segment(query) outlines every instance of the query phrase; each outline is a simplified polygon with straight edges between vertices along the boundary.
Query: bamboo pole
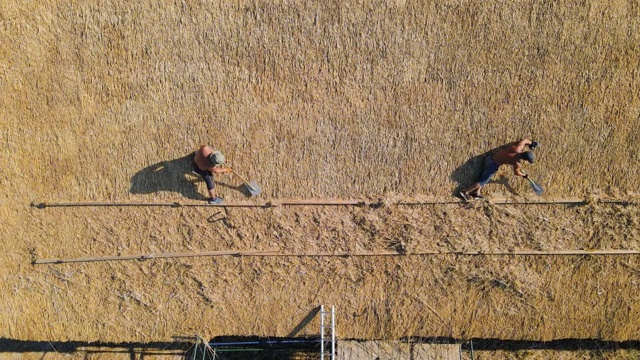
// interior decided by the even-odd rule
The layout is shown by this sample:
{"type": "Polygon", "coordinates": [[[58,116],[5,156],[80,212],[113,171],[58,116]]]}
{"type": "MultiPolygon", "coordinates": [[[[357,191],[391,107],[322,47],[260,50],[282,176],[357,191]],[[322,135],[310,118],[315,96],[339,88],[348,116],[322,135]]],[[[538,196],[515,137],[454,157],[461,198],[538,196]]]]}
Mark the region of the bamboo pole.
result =
{"type": "Polygon", "coordinates": [[[546,251],[526,250],[504,251],[449,251],[443,252],[435,251],[405,252],[389,251],[361,253],[314,253],[306,254],[284,253],[271,254],[267,256],[313,257],[356,257],[379,256],[414,256],[437,255],[481,256],[555,256],[610,255],[640,255],[640,250],[558,250],[546,251]]]}
{"type": "Polygon", "coordinates": [[[49,203],[43,202],[41,203],[33,203],[29,206],[39,209],[62,207],[177,207],[255,207],[267,207],[271,206],[270,203],[258,203],[245,202],[216,204],[208,204],[204,202],[192,203],[170,202],[162,203],[140,202],[55,202],[49,203]]]}
{"type": "Polygon", "coordinates": [[[287,205],[291,206],[298,205],[305,205],[309,206],[318,205],[323,206],[328,205],[332,205],[359,206],[363,206],[368,203],[364,200],[351,200],[329,199],[290,199],[279,202],[282,205],[287,205]]]}
{"type": "Polygon", "coordinates": [[[355,253],[280,253],[273,249],[271,250],[264,250],[232,251],[234,250],[189,253],[167,253],[140,255],[93,257],[72,258],[64,259],[51,259],[35,260],[32,264],[54,264],[88,262],[135,260],[145,260],[190,257],[225,256],[251,256],[255,257],[259,256],[284,257],[370,257],[393,256],[416,256],[439,255],[474,256],[580,256],[589,255],[593,256],[630,255],[640,255],[640,250],[554,250],[548,251],[526,250],[502,251],[451,251],[447,252],[435,251],[431,251],[411,252],[405,253],[393,251],[371,252],[355,253]]]}
{"type": "MultiPolygon", "coordinates": [[[[374,206],[384,203],[380,201],[369,201],[362,199],[343,200],[341,199],[284,199],[286,200],[262,202],[226,202],[221,204],[211,205],[204,202],[162,202],[158,203],[148,202],[51,202],[31,203],[31,207],[40,209],[60,207],[233,207],[266,208],[280,206],[374,206]]],[[[586,199],[574,198],[541,199],[537,200],[526,199],[497,198],[491,198],[486,201],[495,205],[585,205],[589,203],[586,199]]],[[[430,199],[431,200],[409,201],[400,201],[387,203],[384,205],[393,206],[414,206],[460,204],[465,204],[465,202],[454,200],[430,199]]],[[[638,205],[639,201],[634,201],[618,199],[600,199],[594,203],[628,205],[638,205]]]]}
{"type": "Polygon", "coordinates": [[[224,251],[215,251],[191,253],[164,253],[140,255],[115,256],[95,257],[70,258],[66,259],[53,259],[35,260],[33,264],[57,264],[66,263],[89,262],[110,261],[133,260],[145,260],[169,258],[197,257],[218,256],[264,256],[277,254],[277,250],[259,250],[239,251],[228,250],[224,251]]]}

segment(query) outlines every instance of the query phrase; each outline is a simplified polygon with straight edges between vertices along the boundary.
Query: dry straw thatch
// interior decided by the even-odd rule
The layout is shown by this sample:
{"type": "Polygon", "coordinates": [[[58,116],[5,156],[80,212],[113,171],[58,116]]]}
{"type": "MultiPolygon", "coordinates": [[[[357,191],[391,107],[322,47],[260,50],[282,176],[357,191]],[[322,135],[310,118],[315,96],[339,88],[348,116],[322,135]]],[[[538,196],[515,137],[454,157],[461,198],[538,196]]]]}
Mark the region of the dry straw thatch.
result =
{"type": "MultiPolygon", "coordinates": [[[[29,209],[31,201],[147,201],[203,198],[204,185],[188,174],[188,154],[203,142],[220,148],[237,170],[259,180],[266,198],[445,197],[474,179],[483,152],[528,135],[542,142],[535,164],[527,168],[551,198],[605,193],[625,198],[639,187],[640,92],[640,7],[636,1],[584,2],[492,1],[333,1],[135,2],[109,1],[1,2],[0,11],[0,138],[6,149],[0,155],[0,215],[2,226],[0,303],[4,325],[0,337],[22,339],[144,341],[198,332],[209,334],[287,335],[318,303],[337,304],[341,337],[396,339],[403,336],[439,336],[545,340],[563,338],[636,339],[638,331],[640,264],[636,257],[462,258],[457,257],[204,259],[33,267],[31,257],[64,257],[182,251],[279,248],[298,252],[388,250],[403,242],[408,250],[557,249],[638,249],[638,208],[594,203],[587,206],[458,206],[354,208],[336,207],[253,210],[122,208],[29,209]]],[[[488,193],[524,196],[531,190],[502,169],[488,193]]],[[[219,192],[231,201],[244,199],[234,178],[220,177],[219,192]]]]}

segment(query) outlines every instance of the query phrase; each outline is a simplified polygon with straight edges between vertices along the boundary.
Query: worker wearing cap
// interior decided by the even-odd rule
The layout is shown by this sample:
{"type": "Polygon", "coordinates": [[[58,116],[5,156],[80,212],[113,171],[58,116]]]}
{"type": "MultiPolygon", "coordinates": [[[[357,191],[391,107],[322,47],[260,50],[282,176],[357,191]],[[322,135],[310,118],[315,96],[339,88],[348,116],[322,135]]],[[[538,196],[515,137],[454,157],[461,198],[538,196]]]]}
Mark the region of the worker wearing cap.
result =
{"type": "Polygon", "coordinates": [[[489,182],[492,177],[498,170],[501,165],[511,165],[516,176],[527,178],[529,176],[522,171],[522,161],[525,160],[530,163],[534,162],[533,152],[525,150],[527,146],[531,149],[535,149],[540,143],[525,138],[517,142],[512,143],[508,145],[502,150],[498,152],[494,155],[490,155],[485,158],[484,168],[479,180],[470,187],[460,192],[460,196],[467,202],[469,195],[476,197],[481,197],[481,189],[489,182]]]}
{"type": "Polygon", "coordinates": [[[210,147],[206,145],[201,145],[199,149],[196,152],[192,163],[193,171],[204,178],[210,197],[207,201],[210,204],[219,204],[223,202],[223,199],[217,195],[215,189],[214,174],[220,174],[230,172],[230,168],[224,166],[225,161],[225,157],[220,151],[214,150],[210,147]]]}

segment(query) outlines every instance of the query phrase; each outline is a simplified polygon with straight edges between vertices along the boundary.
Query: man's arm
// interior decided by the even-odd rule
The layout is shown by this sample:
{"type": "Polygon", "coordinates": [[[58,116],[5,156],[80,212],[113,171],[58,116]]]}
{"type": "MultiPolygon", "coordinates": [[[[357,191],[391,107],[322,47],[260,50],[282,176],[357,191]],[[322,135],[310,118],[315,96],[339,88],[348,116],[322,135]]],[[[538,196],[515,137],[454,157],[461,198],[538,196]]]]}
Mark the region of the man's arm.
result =
{"type": "Polygon", "coordinates": [[[517,153],[521,153],[525,151],[525,147],[532,144],[532,141],[526,138],[524,138],[517,144],[515,150],[517,153]]]}

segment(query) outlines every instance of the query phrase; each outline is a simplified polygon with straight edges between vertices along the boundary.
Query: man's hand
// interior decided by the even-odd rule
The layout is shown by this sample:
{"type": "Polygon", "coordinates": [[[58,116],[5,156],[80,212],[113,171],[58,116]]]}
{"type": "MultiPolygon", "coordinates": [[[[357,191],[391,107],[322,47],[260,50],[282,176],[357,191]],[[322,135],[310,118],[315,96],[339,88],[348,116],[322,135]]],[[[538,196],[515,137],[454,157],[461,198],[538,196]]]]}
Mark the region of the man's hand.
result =
{"type": "Polygon", "coordinates": [[[228,173],[232,171],[229,167],[215,167],[209,170],[215,174],[221,174],[228,173]]]}

